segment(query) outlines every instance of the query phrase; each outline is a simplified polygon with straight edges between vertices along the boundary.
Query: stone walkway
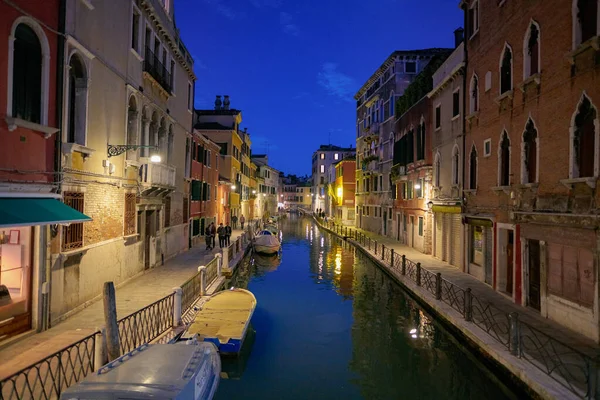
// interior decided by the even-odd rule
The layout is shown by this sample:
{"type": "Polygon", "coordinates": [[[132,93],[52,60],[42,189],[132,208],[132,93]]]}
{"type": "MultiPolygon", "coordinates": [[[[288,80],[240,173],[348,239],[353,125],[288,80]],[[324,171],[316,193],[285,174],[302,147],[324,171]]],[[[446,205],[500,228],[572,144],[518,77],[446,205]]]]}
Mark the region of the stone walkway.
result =
{"type": "MultiPolygon", "coordinates": [[[[478,315],[481,319],[476,327],[472,322],[466,322],[458,312],[439,301],[430,293],[422,287],[418,287],[411,279],[390,268],[391,273],[436,310],[446,308],[457,314],[458,318],[450,318],[450,323],[458,322],[462,331],[464,326],[478,336],[487,337],[490,347],[494,347],[490,353],[502,353],[501,357],[514,365],[519,364],[527,369],[517,376],[533,374],[545,382],[539,383],[544,387],[550,378],[543,372],[541,378],[538,370],[532,364],[536,364],[542,368],[553,369],[554,377],[562,381],[562,387],[570,385],[561,378],[567,377],[571,384],[581,390],[585,390],[585,375],[587,371],[585,360],[567,347],[560,344],[564,344],[592,358],[600,356],[600,345],[578,333],[543,317],[535,310],[517,305],[510,299],[479,280],[453,266],[430,255],[424,254],[395,240],[360,229],[351,228],[372,239],[370,255],[374,255],[374,240],[379,244],[377,259],[381,259],[381,243],[388,249],[394,249],[395,257],[405,255],[408,260],[421,264],[422,268],[435,273],[441,273],[442,278],[463,289],[470,288],[474,298],[478,299],[478,303],[473,302],[474,314],[475,319],[475,307],[478,307],[478,315]],[[479,326],[493,323],[492,319],[499,323],[491,329],[492,333],[503,339],[508,337],[508,332],[499,332],[508,329],[509,324],[506,315],[513,312],[518,313],[520,321],[534,328],[535,331],[522,324],[522,330],[524,356],[520,358],[511,355],[508,349],[498,341],[483,330],[479,326]],[[528,360],[525,364],[522,360],[528,360]]],[[[558,394],[551,388],[545,388],[551,393],[558,394]]],[[[384,263],[389,269],[389,260],[384,263]]],[[[564,393],[557,398],[564,398],[564,393]]]]}
{"type": "MultiPolygon", "coordinates": [[[[104,324],[103,302],[99,300],[46,331],[38,333],[17,341],[0,349],[0,380],[91,334],[104,324]]],[[[218,243],[215,249],[207,251],[203,243],[167,261],[164,265],[152,269],[148,272],[131,280],[124,285],[116,289],[117,311],[118,318],[124,317],[158,300],[171,293],[173,288],[178,287],[198,271],[198,266],[203,265],[211,261],[220,250],[218,243]]],[[[242,230],[233,230],[231,238],[231,244],[242,234],[242,230]]]]}

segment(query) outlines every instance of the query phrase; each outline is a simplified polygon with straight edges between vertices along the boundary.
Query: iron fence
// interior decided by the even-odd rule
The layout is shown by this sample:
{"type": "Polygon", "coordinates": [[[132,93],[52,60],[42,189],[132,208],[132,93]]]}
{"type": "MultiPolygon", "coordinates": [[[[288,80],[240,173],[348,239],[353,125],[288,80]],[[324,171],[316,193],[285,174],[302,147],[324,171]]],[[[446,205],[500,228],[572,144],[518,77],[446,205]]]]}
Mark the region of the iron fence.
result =
{"type": "MultiPolygon", "coordinates": [[[[589,399],[600,399],[600,359],[599,355],[589,356],[525,322],[520,320],[518,313],[509,313],[475,296],[470,288],[464,289],[445,279],[440,275],[426,269],[402,255],[392,253],[381,244],[361,232],[357,232],[357,243],[366,251],[400,274],[407,277],[412,281],[434,295],[436,299],[443,302],[461,314],[466,320],[471,322],[505,347],[512,354],[531,364],[579,397],[589,399]]],[[[334,232],[338,231],[335,225],[327,224],[327,228],[334,232]]],[[[319,224],[324,225],[318,217],[319,224]]]]}
{"type": "Polygon", "coordinates": [[[174,292],[159,300],[119,320],[118,324],[120,341],[121,353],[124,354],[129,352],[143,344],[148,343],[156,338],[172,327],[173,320],[174,298],[174,292]]]}
{"type": "Polygon", "coordinates": [[[73,344],[60,350],[38,362],[19,371],[0,382],[0,398],[5,400],[38,399],[46,400],[53,399],[58,399],[63,391],[70,386],[78,382],[94,371],[94,364],[95,346],[97,331],[73,344]]]}

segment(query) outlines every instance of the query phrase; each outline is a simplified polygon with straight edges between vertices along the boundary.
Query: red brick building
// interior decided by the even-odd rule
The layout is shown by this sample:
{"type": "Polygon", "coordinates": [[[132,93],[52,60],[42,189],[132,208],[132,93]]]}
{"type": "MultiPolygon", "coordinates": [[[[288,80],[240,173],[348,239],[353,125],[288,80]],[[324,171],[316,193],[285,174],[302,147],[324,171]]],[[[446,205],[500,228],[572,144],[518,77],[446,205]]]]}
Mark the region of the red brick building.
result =
{"type": "Polygon", "coordinates": [[[432,215],[431,211],[432,167],[432,149],[431,100],[426,96],[432,89],[432,75],[451,53],[453,49],[447,49],[433,57],[428,64],[408,87],[396,105],[395,139],[391,180],[395,187],[394,216],[387,222],[396,224],[397,240],[426,254],[431,254],[432,248],[432,215]]]}
{"type": "Polygon", "coordinates": [[[193,137],[192,158],[191,173],[191,188],[190,217],[192,220],[192,235],[194,242],[198,242],[199,238],[204,235],[205,228],[212,222],[218,224],[217,216],[219,200],[219,155],[221,150],[220,146],[213,142],[205,136],[195,130],[193,137]]]}
{"type": "Polygon", "coordinates": [[[49,242],[55,247],[59,245],[55,239],[59,224],[90,220],[82,214],[63,204],[59,192],[59,176],[55,174],[59,142],[56,134],[60,125],[56,104],[57,77],[63,71],[56,71],[61,59],[58,49],[60,39],[55,32],[59,31],[59,0],[36,2],[17,0],[13,2],[0,2],[0,78],[2,82],[0,93],[0,133],[2,143],[0,147],[0,208],[2,212],[0,219],[0,321],[7,322],[0,324],[0,341],[29,329],[44,329],[48,327],[49,297],[43,289],[49,273],[49,242]]]}
{"type": "Polygon", "coordinates": [[[468,0],[461,3],[466,15],[467,105],[465,173],[466,270],[482,280],[488,280],[494,288],[517,303],[539,311],[542,315],[578,331],[595,340],[599,341],[598,266],[598,193],[596,189],[600,166],[600,124],[597,107],[600,102],[597,1],[579,2],[555,0],[524,2],[505,1],[487,2],[468,0]]]}

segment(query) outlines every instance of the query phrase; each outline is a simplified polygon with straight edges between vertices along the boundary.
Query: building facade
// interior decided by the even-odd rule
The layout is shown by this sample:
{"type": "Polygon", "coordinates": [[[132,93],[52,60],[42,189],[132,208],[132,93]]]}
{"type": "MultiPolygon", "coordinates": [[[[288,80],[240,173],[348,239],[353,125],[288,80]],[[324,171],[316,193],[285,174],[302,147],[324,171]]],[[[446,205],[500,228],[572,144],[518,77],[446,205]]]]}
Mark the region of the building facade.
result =
{"type": "Polygon", "coordinates": [[[377,187],[357,184],[356,203],[358,212],[356,223],[358,227],[380,234],[397,238],[398,233],[390,222],[389,211],[394,205],[394,190],[391,180],[391,173],[393,158],[396,101],[402,96],[406,88],[435,55],[448,49],[431,49],[408,51],[394,51],[355,94],[356,106],[356,126],[357,180],[364,183],[367,179],[377,181],[377,187]],[[380,215],[362,213],[378,207],[384,211],[380,215]]]}
{"type": "Polygon", "coordinates": [[[242,114],[240,110],[231,109],[229,96],[225,95],[223,100],[217,94],[214,110],[195,110],[195,116],[194,129],[219,145],[221,149],[220,154],[219,182],[222,187],[220,191],[222,197],[217,220],[226,224],[231,223],[231,217],[235,215],[238,219],[241,215],[242,181],[242,149],[244,132],[239,127],[242,121],[242,114]]]}
{"type": "Polygon", "coordinates": [[[598,5],[596,1],[584,2],[549,1],[524,4],[511,2],[487,4],[472,0],[461,2],[467,21],[466,53],[468,88],[466,138],[469,155],[466,164],[468,187],[466,194],[466,250],[468,270],[517,303],[538,311],[542,315],[599,342],[598,257],[597,182],[600,170],[598,105],[600,93],[596,80],[597,70],[598,5]]]}
{"type": "Polygon", "coordinates": [[[62,191],[65,203],[91,217],[92,221],[85,224],[72,224],[60,231],[61,247],[54,252],[51,296],[52,320],[56,321],[82,307],[101,293],[103,282],[110,280],[118,284],[149,268],[160,265],[169,258],[188,248],[188,226],[183,217],[184,200],[187,196],[185,145],[190,131],[194,76],[192,60],[180,39],[173,23],[174,7],[172,2],[150,1],[126,2],[111,0],[94,3],[66,0],[64,61],[67,66],[62,77],[61,131],[62,191]]]}
{"type": "Polygon", "coordinates": [[[253,155],[252,160],[257,167],[257,174],[258,178],[257,182],[258,186],[257,195],[257,209],[258,211],[257,218],[263,218],[277,214],[280,197],[279,178],[280,172],[274,168],[268,165],[268,156],[264,154],[253,155]]]}
{"type": "Polygon", "coordinates": [[[60,90],[57,86],[62,76],[64,38],[56,33],[61,30],[60,21],[61,1],[53,0],[37,4],[28,1],[0,2],[0,52],[3,56],[0,65],[0,76],[5,84],[0,92],[0,134],[2,138],[0,149],[0,206],[3,216],[0,227],[0,341],[32,329],[39,331],[50,327],[51,252],[60,245],[60,232],[66,224],[88,223],[90,218],[63,203],[60,188],[59,162],[61,117],[60,90]]]}
{"type": "Polygon", "coordinates": [[[218,225],[217,217],[219,198],[219,164],[221,147],[203,135],[195,131],[193,135],[192,162],[191,161],[190,206],[191,230],[192,244],[194,245],[203,241],[205,233],[205,229],[210,223],[214,223],[218,225]]]}
{"type": "Polygon", "coordinates": [[[431,137],[433,150],[432,204],[433,219],[431,227],[432,241],[432,255],[463,270],[464,231],[462,221],[463,157],[464,152],[463,133],[463,97],[464,91],[463,84],[465,69],[464,57],[463,28],[455,30],[455,40],[457,47],[448,58],[433,75],[433,90],[427,95],[430,99],[432,108],[432,127],[433,133],[431,137]]]}
{"type": "Polygon", "coordinates": [[[336,177],[335,182],[335,200],[332,214],[336,221],[344,225],[351,226],[355,226],[356,211],[355,208],[355,191],[356,161],[355,156],[348,156],[335,164],[335,173],[336,177]]]}
{"type": "Polygon", "coordinates": [[[347,149],[337,146],[331,145],[321,145],[318,150],[313,153],[312,158],[312,191],[314,198],[312,203],[313,211],[321,210],[331,216],[331,196],[329,192],[330,186],[333,187],[335,183],[335,173],[331,166],[337,162],[348,156],[355,155],[355,149],[350,145],[347,149]]]}

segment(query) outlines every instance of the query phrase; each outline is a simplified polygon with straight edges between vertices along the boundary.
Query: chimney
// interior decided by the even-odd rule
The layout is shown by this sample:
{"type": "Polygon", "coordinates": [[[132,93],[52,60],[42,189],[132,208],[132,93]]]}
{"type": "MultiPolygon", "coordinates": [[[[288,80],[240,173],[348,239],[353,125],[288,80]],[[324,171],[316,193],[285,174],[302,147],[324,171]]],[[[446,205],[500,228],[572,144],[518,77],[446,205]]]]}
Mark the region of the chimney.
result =
{"type": "Polygon", "coordinates": [[[221,105],[222,106],[221,96],[219,95],[216,96],[215,105],[215,110],[220,110],[222,109],[221,105]]]}
{"type": "Polygon", "coordinates": [[[454,31],[455,47],[456,48],[463,42],[464,38],[464,30],[463,28],[459,28],[454,31]]]}
{"type": "Polygon", "coordinates": [[[223,108],[225,110],[229,110],[230,108],[230,104],[229,95],[224,95],[223,108]]]}

